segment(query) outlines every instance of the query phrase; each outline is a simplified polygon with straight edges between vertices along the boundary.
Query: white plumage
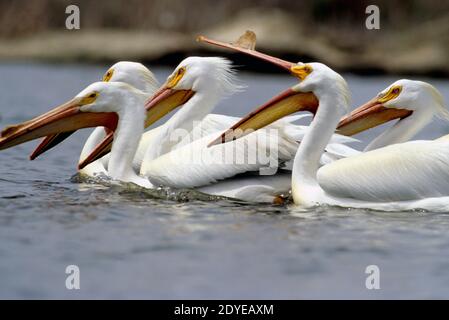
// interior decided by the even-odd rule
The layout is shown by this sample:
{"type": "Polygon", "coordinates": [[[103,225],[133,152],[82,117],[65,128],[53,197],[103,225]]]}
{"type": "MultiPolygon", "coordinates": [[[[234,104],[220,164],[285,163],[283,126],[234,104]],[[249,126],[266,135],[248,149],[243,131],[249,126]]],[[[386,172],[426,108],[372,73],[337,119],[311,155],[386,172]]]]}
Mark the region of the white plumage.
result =
{"type": "MultiPolygon", "coordinates": [[[[126,83],[150,96],[157,90],[159,84],[153,73],[143,65],[139,63],[126,61],[120,61],[109,68],[105,75],[104,80],[112,82],[119,82],[126,83]],[[109,77],[105,78],[107,74],[109,77]]],[[[84,160],[106,136],[105,128],[99,127],[93,130],[93,131],[86,141],[79,158],[80,161],[84,160]]],[[[100,174],[102,175],[107,174],[107,166],[109,159],[109,154],[79,170],[79,172],[85,175],[93,177],[100,174]]],[[[147,147],[145,146],[146,140],[143,140],[143,144],[139,145],[139,149],[147,147]]]]}
{"type": "Polygon", "coordinates": [[[327,193],[333,196],[343,198],[352,198],[367,201],[374,201],[381,202],[410,200],[444,196],[449,194],[449,142],[431,141],[412,141],[406,143],[396,144],[337,161],[323,167],[318,171],[317,178],[320,185],[327,193]]]}
{"type": "Polygon", "coordinates": [[[218,132],[193,141],[192,143],[176,149],[150,162],[143,164],[143,171],[153,184],[180,188],[205,186],[236,175],[250,171],[257,171],[262,168],[271,166],[274,174],[281,162],[291,160],[297,148],[296,140],[286,136],[278,136],[278,131],[261,130],[234,142],[213,146],[208,149],[207,145],[217,136],[218,132]]]}

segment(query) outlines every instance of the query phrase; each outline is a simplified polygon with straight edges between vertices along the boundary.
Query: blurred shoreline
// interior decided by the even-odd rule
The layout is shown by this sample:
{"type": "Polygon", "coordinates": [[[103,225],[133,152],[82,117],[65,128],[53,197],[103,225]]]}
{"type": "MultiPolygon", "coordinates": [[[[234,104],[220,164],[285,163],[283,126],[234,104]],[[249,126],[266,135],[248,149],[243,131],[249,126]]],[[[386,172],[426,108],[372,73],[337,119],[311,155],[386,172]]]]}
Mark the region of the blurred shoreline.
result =
{"type": "MultiPolygon", "coordinates": [[[[363,18],[357,30],[352,27],[333,28],[328,26],[300,24],[294,15],[283,10],[268,10],[259,8],[243,10],[220,22],[201,28],[197,31],[187,30],[182,32],[174,30],[107,28],[81,28],[81,30],[47,29],[10,37],[0,37],[0,60],[9,61],[26,61],[110,63],[122,60],[131,60],[160,65],[175,65],[184,57],[190,55],[219,55],[233,58],[236,54],[196,42],[196,37],[200,34],[223,41],[233,41],[246,30],[253,30],[258,36],[257,49],[264,52],[292,61],[317,61],[325,63],[341,72],[350,72],[358,74],[387,74],[420,75],[443,77],[449,76],[449,13],[442,12],[437,18],[417,24],[411,24],[405,28],[388,28],[377,30],[365,30],[363,18]]],[[[239,54],[237,59],[247,70],[269,72],[276,72],[276,68],[239,54]]]]}

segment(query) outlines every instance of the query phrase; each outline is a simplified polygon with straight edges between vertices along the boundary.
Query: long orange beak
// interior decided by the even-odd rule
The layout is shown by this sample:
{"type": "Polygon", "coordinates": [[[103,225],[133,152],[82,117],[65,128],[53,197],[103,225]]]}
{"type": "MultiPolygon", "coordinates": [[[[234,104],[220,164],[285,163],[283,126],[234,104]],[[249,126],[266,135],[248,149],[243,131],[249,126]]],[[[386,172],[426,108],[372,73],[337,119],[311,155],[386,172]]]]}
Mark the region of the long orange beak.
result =
{"type": "Polygon", "coordinates": [[[253,57],[257,58],[275,65],[291,73],[291,68],[297,65],[297,64],[268,55],[255,50],[256,36],[254,32],[250,31],[246,31],[235,43],[228,43],[210,39],[202,35],[197,37],[197,41],[206,43],[220,47],[229,49],[240,52],[253,57]]]}
{"type": "MultiPolygon", "coordinates": [[[[190,90],[177,90],[169,88],[165,84],[150,98],[149,98],[145,105],[147,111],[145,123],[145,128],[149,127],[170,112],[180,106],[186,103],[194,94],[194,92],[190,90]]],[[[113,133],[109,133],[92,151],[89,155],[78,164],[78,168],[82,169],[91,163],[99,159],[111,151],[113,139],[113,133]]]]}
{"type": "Polygon", "coordinates": [[[218,145],[216,144],[224,143],[238,139],[247,135],[254,131],[264,127],[274,122],[275,121],[293,113],[301,111],[308,111],[315,114],[319,104],[318,100],[314,94],[310,92],[306,93],[297,92],[291,89],[288,89],[275,97],[244,117],[238,122],[219,137],[213,141],[208,146],[218,145]]]}
{"type": "Polygon", "coordinates": [[[381,125],[392,120],[405,118],[411,115],[412,111],[405,109],[386,108],[377,98],[374,98],[363,105],[357,108],[341,120],[337,128],[337,133],[348,136],[351,136],[374,127],[381,125]]]}
{"type": "Polygon", "coordinates": [[[145,127],[148,127],[175,109],[183,105],[193,96],[195,92],[191,90],[178,90],[169,88],[165,86],[163,86],[146,102],[145,107],[147,111],[147,116],[145,122],[145,127]]]}
{"type": "Polygon", "coordinates": [[[75,131],[82,128],[104,126],[115,130],[118,120],[118,116],[114,113],[101,113],[81,112],[81,108],[80,99],[75,98],[64,104],[48,112],[29,121],[24,122],[20,124],[7,127],[1,132],[0,141],[0,150],[6,149],[22,143],[42,137],[56,134],[75,131]]]}

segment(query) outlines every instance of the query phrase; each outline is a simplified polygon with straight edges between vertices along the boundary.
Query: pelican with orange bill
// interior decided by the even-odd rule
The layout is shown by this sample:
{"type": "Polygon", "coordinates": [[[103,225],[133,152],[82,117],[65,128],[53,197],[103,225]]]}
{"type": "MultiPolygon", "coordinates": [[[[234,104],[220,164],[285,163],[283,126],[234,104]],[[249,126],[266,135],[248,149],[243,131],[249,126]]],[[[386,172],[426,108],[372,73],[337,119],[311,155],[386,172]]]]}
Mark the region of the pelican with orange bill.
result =
{"type": "MultiPolygon", "coordinates": [[[[128,61],[121,61],[116,63],[107,70],[103,76],[102,81],[107,82],[121,82],[126,83],[143,92],[150,96],[156,91],[159,86],[158,82],[154,75],[150,70],[140,63],[128,61]]],[[[69,131],[46,136],[29,157],[32,161],[59,144],[72,135],[76,131],[69,131]]],[[[108,135],[114,132],[106,127],[97,127],[90,135],[87,139],[80,155],[80,161],[86,158],[101,141],[108,135]]],[[[80,174],[93,177],[99,174],[107,174],[108,161],[107,157],[103,158],[99,157],[98,160],[79,170],[80,174]]],[[[148,145],[150,141],[143,137],[138,149],[145,149],[148,145]]],[[[136,166],[136,162],[140,165],[139,159],[135,159],[133,165],[136,166]]],[[[138,155],[143,152],[137,152],[138,155]]]]}
{"type": "MultiPolygon", "coordinates": [[[[387,211],[421,209],[448,211],[449,205],[449,140],[444,138],[430,141],[411,141],[377,148],[377,146],[391,141],[407,139],[436,115],[449,119],[448,113],[441,95],[433,86],[419,81],[400,80],[382,92],[375,98],[340,121],[350,107],[349,90],[344,79],[337,73],[321,63],[309,63],[301,66],[304,76],[300,83],[282,93],[238,122],[232,129],[242,133],[241,128],[258,130],[271,122],[297,111],[313,111],[315,115],[307,132],[299,147],[294,160],[291,185],[294,202],[301,207],[311,207],[324,204],[347,207],[368,208],[387,211]],[[339,126],[339,131],[348,134],[359,132],[398,118],[396,124],[375,140],[375,149],[321,166],[319,161],[334,130],[339,126]],[[319,102],[315,111],[299,103],[293,108],[287,99],[302,93],[309,96],[313,95],[319,102]],[[412,129],[407,128],[410,123],[415,123],[412,129]],[[425,112],[429,105],[433,112],[425,112]]],[[[234,135],[230,130],[211,142],[210,146],[241,138],[245,135],[234,135]]]]}

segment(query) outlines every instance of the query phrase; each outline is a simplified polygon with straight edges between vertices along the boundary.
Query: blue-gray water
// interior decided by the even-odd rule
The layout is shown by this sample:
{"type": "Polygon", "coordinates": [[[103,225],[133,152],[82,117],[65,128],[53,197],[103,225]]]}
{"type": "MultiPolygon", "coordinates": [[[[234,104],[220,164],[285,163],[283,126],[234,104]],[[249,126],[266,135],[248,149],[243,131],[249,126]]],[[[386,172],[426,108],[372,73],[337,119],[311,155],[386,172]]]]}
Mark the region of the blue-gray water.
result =
{"type": "MultiPolygon", "coordinates": [[[[390,213],[324,208],[302,213],[293,207],[279,207],[263,205],[243,205],[224,200],[216,202],[198,201],[183,202],[152,198],[144,193],[71,182],[83,143],[89,130],[84,130],[35,161],[29,162],[28,156],[37,143],[33,142],[0,152],[0,298],[410,298],[449,298],[449,215],[432,213],[390,213]],[[72,264],[79,266],[81,274],[81,289],[69,291],[65,286],[65,267],[72,264]],[[365,267],[376,264],[380,269],[380,290],[367,290],[365,286],[365,267]]],[[[82,65],[0,64],[0,126],[27,120],[71,98],[88,84],[100,78],[107,66],[82,65]]],[[[242,80],[248,87],[246,91],[227,100],[217,107],[216,112],[233,115],[242,115],[296,81],[288,76],[242,74],[242,80]]],[[[353,93],[354,106],[364,102],[396,79],[381,76],[367,78],[345,75],[353,93]]],[[[420,137],[432,138],[449,132],[449,125],[436,120],[420,137]]],[[[442,91],[448,102],[449,98],[449,81],[427,79],[442,91]]],[[[155,68],[155,72],[161,81],[170,70],[155,68]]],[[[361,136],[367,139],[376,131],[361,136]]]]}

